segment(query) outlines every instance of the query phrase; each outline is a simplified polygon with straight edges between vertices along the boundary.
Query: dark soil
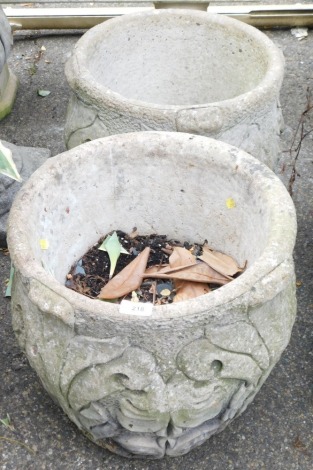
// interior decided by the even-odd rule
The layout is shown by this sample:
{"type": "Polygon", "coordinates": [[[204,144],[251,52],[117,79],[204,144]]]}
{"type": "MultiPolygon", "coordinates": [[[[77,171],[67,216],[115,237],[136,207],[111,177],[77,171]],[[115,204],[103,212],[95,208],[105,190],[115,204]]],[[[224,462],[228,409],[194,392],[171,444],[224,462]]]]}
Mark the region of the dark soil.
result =
{"type": "MultiPolygon", "coordinates": [[[[135,228],[131,234],[127,234],[121,230],[116,230],[120,243],[131,255],[121,254],[118,260],[114,275],[118,273],[125,267],[143,251],[145,247],[150,247],[150,255],[147,266],[148,267],[155,265],[168,264],[168,260],[171,252],[171,248],[175,246],[184,247],[192,252],[196,256],[202,254],[202,245],[168,239],[166,235],[151,234],[146,236],[136,235],[135,228]]],[[[108,234],[103,237],[92,247],[88,251],[84,256],[73,265],[67,277],[65,285],[69,288],[89,297],[96,298],[99,294],[101,289],[109,280],[110,261],[107,252],[98,249],[99,247],[108,234]]],[[[171,303],[175,294],[174,284],[168,280],[163,280],[145,279],[140,289],[136,291],[139,300],[143,302],[151,302],[158,304],[171,303]]],[[[131,299],[133,295],[129,294],[125,299],[131,299]]]]}

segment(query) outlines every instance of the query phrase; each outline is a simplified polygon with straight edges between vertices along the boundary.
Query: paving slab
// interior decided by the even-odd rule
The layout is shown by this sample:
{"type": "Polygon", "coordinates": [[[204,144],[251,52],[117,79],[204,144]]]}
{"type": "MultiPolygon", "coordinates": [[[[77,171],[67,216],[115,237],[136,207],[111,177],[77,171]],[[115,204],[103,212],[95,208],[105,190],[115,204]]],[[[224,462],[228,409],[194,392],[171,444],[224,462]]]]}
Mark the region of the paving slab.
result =
{"type": "MultiPolygon", "coordinates": [[[[313,32],[309,31],[308,37],[300,42],[287,30],[267,30],[267,35],[283,50],[286,60],[286,73],[281,96],[281,101],[286,127],[283,137],[285,154],[278,171],[281,178],[292,191],[298,217],[298,235],[295,253],[297,276],[298,314],[289,346],[250,407],[224,431],[183,457],[165,459],[158,461],[130,460],[111,454],[88,441],[53,402],[42,387],[36,375],[19,349],[12,331],[9,300],[4,297],[5,284],[9,276],[10,260],[6,252],[0,251],[0,419],[10,416],[11,428],[0,424],[0,470],[95,470],[99,469],[114,470],[199,470],[203,469],[218,470],[311,470],[313,459],[312,389],[313,363],[313,154],[313,110],[303,114],[308,104],[308,89],[313,90],[313,32]],[[299,132],[295,134],[303,117],[303,141],[296,161],[297,152],[289,150],[294,139],[294,148],[301,141],[299,132]]],[[[64,64],[80,33],[74,31],[69,34],[52,32],[18,33],[9,64],[20,80],[19,90],[13,112],[0,123],[0,138],[18,145],[45,147],[54,155],[64,150],[63,132],[69,89],[64,77],[64,64]],[[38,96],[37,89],[51,90],[50,96],[42,97],[38,96]]]]}
{"type": "Polygon", "coordinates": [[[0,174],[0,247],[6,247],[6,232],[8,216],[14,197],[20,188],[29,177],[38,167],[42,165],[47,158],[50,157],[50,152],[48,149],[40,148],[16,146],[2,139],[1,141],[3,145],[11,150],[14,162],[23,181],[21,183],[0,174]]]}

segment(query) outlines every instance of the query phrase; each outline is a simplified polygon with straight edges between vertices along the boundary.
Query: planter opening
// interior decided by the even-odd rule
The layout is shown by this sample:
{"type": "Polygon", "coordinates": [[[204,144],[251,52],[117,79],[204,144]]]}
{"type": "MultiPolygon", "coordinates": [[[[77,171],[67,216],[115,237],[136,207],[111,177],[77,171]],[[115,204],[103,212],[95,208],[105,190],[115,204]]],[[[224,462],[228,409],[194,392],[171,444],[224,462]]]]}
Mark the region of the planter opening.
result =
{"type": "Polygon", "coordinates": [[[109,89],[127,99],[160,105],[191,106],[217,102],[230,99],[251,91],[264,79],[269,66],[270,56],[257,38],[243,34],[240,30],[231,30],[221,22],[201,21],[195,15],[173,15],[148,15],[143,23],[142,18],[138,16],[127,22],[127,29],[124,22],[116,22],[112,28],[108,25],[90,37],[88,46],[95,52],[86,58],[85,66],[93,81],[105,90],[109,89]]]}

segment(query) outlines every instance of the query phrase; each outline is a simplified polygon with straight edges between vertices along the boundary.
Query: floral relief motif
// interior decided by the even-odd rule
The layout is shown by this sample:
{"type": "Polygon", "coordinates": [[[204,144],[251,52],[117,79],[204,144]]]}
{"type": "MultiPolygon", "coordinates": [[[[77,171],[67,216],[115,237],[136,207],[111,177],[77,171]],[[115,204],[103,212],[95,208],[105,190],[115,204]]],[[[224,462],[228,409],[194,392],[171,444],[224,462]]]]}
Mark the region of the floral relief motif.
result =
{"type": "Polygon", "coordinates": [[[160,458],[166,454],[174,456],[184,454],[224,427],[226,423],[241,411],[247,398],[256,393],[261,376],[269,364],[267,351],[254,327],[244,322],[239,322],[234,325],[208,329],[206,336],[193,341],[182,348],[176,358],[176,372],[165,382],[158,370],[158,365],[152,353],[130,344],[128,340],[122,337],[99,340],[89,337],[75,337],[68,348],[60,380],[61,390],[82,427],[92,439],[104,446],[114,444],[122,455],[140,455],[160,458]],[[241,334],[238,340],[229,334],[229,329],[241,334]]]}

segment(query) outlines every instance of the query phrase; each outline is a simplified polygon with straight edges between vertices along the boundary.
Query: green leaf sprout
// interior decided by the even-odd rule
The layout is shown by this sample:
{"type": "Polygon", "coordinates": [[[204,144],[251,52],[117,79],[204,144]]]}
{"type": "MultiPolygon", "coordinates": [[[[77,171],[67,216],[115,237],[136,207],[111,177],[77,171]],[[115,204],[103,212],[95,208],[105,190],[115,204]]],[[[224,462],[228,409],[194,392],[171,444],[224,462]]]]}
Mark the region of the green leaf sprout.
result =
{"type": "Polygon", "coordinates": [[[10,149],[6,148],[0,141],[0,173],[9,177],[21,183],[22,179],[19,174],[12,157],[12,153],[10,149]]]}
{"type": "Polygon", "coordinates": [[[108,253],[110,261],[110,269],[109,278],[111,279],[114,273],[118,259],[121,253],[122,254],[129,254],[123,247],[120,242],[119,240],[116,232],[115,231],[112,235],[108,235],[101,245],[100,244],[99,250],[105,251],[108,253]]]}

